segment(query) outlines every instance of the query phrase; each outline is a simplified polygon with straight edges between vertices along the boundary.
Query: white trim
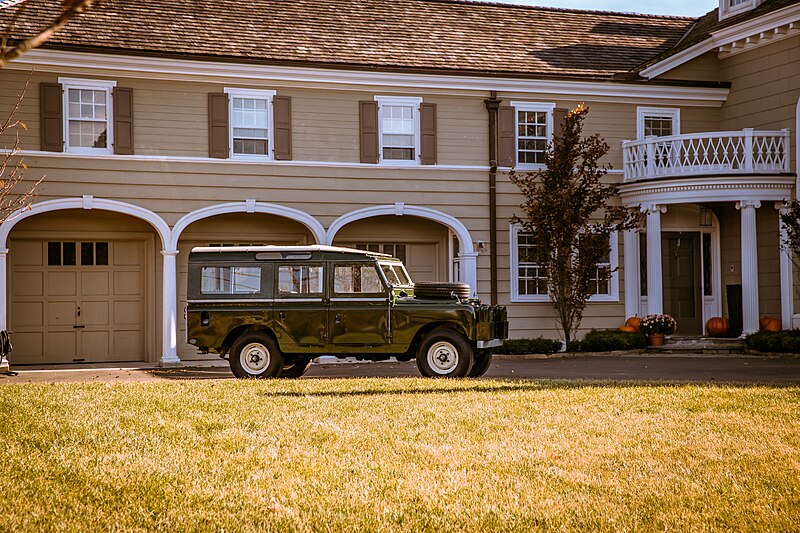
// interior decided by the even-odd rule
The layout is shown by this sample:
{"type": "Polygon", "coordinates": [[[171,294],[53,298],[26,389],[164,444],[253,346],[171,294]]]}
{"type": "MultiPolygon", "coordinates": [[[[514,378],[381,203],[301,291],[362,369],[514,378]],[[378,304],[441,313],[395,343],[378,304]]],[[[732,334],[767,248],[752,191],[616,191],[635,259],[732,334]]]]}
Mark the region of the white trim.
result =
{"type": "Polygon", "coordinates": [[[270,161],[274,160],[274,127],[273,98],[278,92],[274,90],[246,89],[231,87],[224,87],[224,93],[228,95],[229,139],[229,152],[228,157],[232,159],[248,160],[253,162],[270,161]],[[234,139],[233,132],[234,128],[233,119],[233,101],[235,97],[254,99],[262,99],[267,101],[266,109],[267,113],[267,154],[263,155],[253,154],[238,154],[234,152],[234,139]]]}
{"type": "Polygon", "coordinates": [[[556,103],[548,102],[511,101],[510,106],[514,108],[515,130],[515,142],[514,146],[516,169],[524,171],[535,170],[540,170],[544,168],[544,164],[519,163],[519,111],[526,111],[543,112],[547,114],[546,123],[547,134],[546,132],[547,143],[552,143],[554,134],[553,116],[553,112],[556,107],[556,103]]]}
{"type": "MultiPolygon", "coordinates": [[[[518,280],[518,235],[522,230],[520,225],[510,224],[509,228],[510,234],[510,291],[512,303],[550,303],[549,294],[529,295],[520,295],[518,280]]],[[[610,266],[612,273],[609,283],[609,294],[593,294],[587,301],[591,303],[612,302],[619,302],[619,237],[618,232],[612,232],[609,239],[610,250],[609,255],[610,266]]]]}
{"type": "Polygon", "coordinates": [[[624,205],[629,206],[654,203],[659,204],[698,203],[736,201],[746,199],[758,199],[762,201],[782,201],[790,198],[796,181],[794,176],[769,175],[748,177],[736,176],[724,176],[653,180],[627,183],[619,186],[619,195],[624,205]]]}
{"type": "Polygon", "coordinates": [[[672,131],[671,135],[680,135],[680,108],[654,107],[637,107],[637,140],[645,139],[644,132],[644,122],[647,117],[664,118],[672,118],[672,131]]]}
{"type": "Polygon", "coordinates": [[[760,2],[759,0],[747,0],[739,5],[733,6],[731,4],[731,0],[720,0],[718,12],[719,21],[728,18],[750,10],[757,6],[760,2]]]}
{"type": "Polygon", "coordinates": [[[374,95],[374,101],[378,103],[378,159],[380,165],[410,166],[421,166],[421,143],[420,118],[419,107],[423,100],[423,97],[387,96],[374,95]],[[410,107],[412,111],[412,119],[414,123],[414,154],[415,156],[413,160],[384,160],[383,155],[383,122],[382,111],[384,105],[392,105],[410,107]]]}
{"type": "Polygon", "coordinates": [[[605,81],[566,81],[527,79],[508,77],[434,75],[313,68],[305,68],[132,56],[38,49],[30,51],[20,58],[10,63],[6,68],[28,70],[35,64],[38,72],[63,72],[68,68],[95,69],[128,77],[187,81],[221,83],[230,83],[234,80],[245,80],[262,85],[266,80],[292,82],[309,87],[330,86],[329,89],[352,90],[353,86],[369,87],[386,86],[393,90],[412,89],[441,89],[457,94],[492,91],[506,91],[515,93],[571,95],[596,100],[604,98],[663,99],[695,101],[684,105],[723,106],[730,89],[665,86],[647,86],[605,81]]]}
{"type": "Polygon", "coordinates": [[[113,154],[114,133],[113,128],[114,124],[113,91],[117,82],[113,80],[100,80],[77,78],[58,77],[58,81],[62,88],[62,133],[64,153],[99,154],[113,154]],[[71,117],[69,111],[69,89],[101,91],[106,93],[106,148],[80,147],[71,147],[69,141],[69,124],[71,117]]]}
{"type": "Polygon", "coordinates": [[[260,213],[276,215],[301,223],[311,232],[315,239],[317,244],[325,244],[326,233],[321,223],[312,216],[300,210],[280,205],[262,202],[242,201],[208,206],[188,213],[179,219],[177,223],[173,226],[169,242],[171,249],[177,249],[181,234],[193,222],[218,215],[230,213],[260,213]]]}
{"type": "MultiPolygon", "coordinates": [[[[695,45],[650,66],[642,70],[640,74],[649,79],[659,76],[681,65],[715,49],[728,46],[741,40],[745,40],[749,37],[774,30],[800,20],[800,4],[795,4],[764,15],[711,33],[711,37],[695,45]]],[[[765,42],[775,42],[777,37],[765,42]]]]}

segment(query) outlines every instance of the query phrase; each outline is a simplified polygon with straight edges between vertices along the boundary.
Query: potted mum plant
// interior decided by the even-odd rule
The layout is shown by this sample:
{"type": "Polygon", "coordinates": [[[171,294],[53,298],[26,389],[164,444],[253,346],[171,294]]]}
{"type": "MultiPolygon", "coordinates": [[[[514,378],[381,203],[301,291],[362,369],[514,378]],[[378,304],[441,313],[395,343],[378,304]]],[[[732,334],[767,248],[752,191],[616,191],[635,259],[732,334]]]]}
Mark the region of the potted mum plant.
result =
{"type": "Polygon", "coordinates": [[[655,314],[645,316],[641,321],[639,328],[641,333],[647,335],[650,346],[662,346],[664,342],[664,336],[673,334],[677,324],[672,316],[664,314],[655,314]]]}

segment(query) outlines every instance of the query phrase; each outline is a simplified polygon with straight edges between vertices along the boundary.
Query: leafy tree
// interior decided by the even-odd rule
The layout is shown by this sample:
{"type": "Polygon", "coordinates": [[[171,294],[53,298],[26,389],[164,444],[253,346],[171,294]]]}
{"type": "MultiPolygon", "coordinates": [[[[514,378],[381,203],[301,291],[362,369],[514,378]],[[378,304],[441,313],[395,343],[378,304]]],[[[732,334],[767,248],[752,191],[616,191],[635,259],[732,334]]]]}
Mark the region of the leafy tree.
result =
{"type": "Polygon", "coordinates": [[[581,104],[566,115],[560,132],[544,154],[545,169],[533,172],[510,172],[509,179],[518,186],[524,197],[521,207],[525,216],[514,215],[511,220],[532,236],[535,243],[532,259],[547,271],[547,288],[564,340],[568,343],[574,339],[581,322],[588,299],[595,293],[598,283],[609,282],[613,272],[610,268],[598,268],[597,264],[605,261],[609,253],[609,240],[612,233],[635,228],[640,225],[641,215],[635,210],[610,204],[617,194],[617,186],[602,182],[611,166],[600,164],[599,160],[608,153],[609,146],[598,134],[582,137],[583,123],[589,108],[581,104]]]}

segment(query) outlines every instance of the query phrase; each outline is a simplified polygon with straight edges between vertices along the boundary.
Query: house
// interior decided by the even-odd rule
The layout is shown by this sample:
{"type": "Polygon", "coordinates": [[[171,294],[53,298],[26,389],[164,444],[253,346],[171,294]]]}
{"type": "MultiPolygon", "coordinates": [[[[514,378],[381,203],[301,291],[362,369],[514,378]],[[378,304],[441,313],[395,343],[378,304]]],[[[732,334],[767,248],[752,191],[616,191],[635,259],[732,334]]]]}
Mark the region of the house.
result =
{"type": "MultiPolygon", "coordinates": [[[[20,112],[29,126],[21,138],[30,175],[47,174],[35,204],[0,225],[0,328],[14,331],[14,363],[142,360],[172,364],[201,357],[186,341],[182,322],[188,250],[200,244],[341,244],[382,251],[405,259],[415,280],[445,279],[467,281],[482,299],[508,305],[512,337],[557,336],[541,269],[528,260],[529,238],[508,223],[522,199],[508,179],[508,169],[536,169],[563,111],[583,101],[590,107],[586,130],[600,133],[610,145],[611,178],[619,183],[619,201],[646,212],[647,230],[612,237],[608,259],[597,267],[616,269],[610,283],[598,283],[582,327],[617,327],[628,316],[665,311],[677,317],[681,334],[701,334],[708,317],[742,313],[744,331],[757,330],[759,315],[773,315],[791,327],[795,308],[791,262],[778,243],[780,202],[796,196],[800,85],[800,2],[784,0],[720,0],[719,8],[698,19],[493,4],[462,0],[227,0],[152,0],[146,3],[109,0],[0,72],[0,109],[5,115],[30,79],[20,112]]],[[[57,11],[57,2],[30,0],[15,23],[14,37],[24,37],[57,11]]],[[[3,28],[21,6],[0,10],[3,28]]]]}

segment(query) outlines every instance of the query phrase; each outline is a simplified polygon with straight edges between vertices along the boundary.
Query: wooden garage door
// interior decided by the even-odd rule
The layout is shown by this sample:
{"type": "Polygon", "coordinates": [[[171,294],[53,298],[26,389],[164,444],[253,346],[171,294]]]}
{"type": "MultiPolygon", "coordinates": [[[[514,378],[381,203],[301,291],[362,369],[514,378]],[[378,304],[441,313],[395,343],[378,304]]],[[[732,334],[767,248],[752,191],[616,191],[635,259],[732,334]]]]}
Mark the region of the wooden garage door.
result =
{"type": "Polygon", "coordinates": [[[43,363],[129,361],[143,360],[145,355],[144,300],[144,241],[73,240],[49,241],[15,239],[12,243],[10,256],[11,272],[9,321],[13,344],[12,361],[16,363],[43,363]]]}

